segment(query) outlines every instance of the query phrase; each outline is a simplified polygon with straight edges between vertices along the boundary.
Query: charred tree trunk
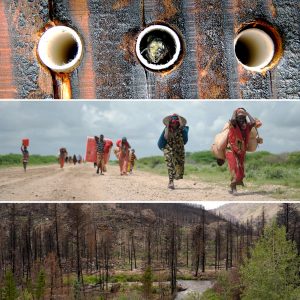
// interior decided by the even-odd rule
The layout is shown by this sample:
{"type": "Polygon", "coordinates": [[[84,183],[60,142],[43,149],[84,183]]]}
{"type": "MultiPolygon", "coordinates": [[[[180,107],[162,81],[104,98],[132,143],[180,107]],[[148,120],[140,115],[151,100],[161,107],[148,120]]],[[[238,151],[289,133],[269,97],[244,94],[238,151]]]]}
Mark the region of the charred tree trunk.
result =
{"type": "Polygon", "coordinates": [[[206,242],[205,225],[205,209],[202,209],[202,227],[201,225],[202,230],[201,234],[202,238],[201,257],[201,261],[202,269],[203,274],[205,272],[206,258],[206,242]]]}
{"type": "Polygon", "coordinates": [[[147,265],[150,266],[151,266],[151,258],[152,260],[151,253],[151,247],[152,239],[151,241],[152,236],[151,234],[151,230],[152,229],[148,228],[147,233],[147,265]]]}
{"type": "Polygon", "coordinates": [[[171,281],[171,294],[174,296],[177,290],[177,250],[178,244],[177,232],[175,222],[173,222],[171,226],[171,236],[170,255],[170,261],[171,281]]]}
{"type": "Polygon", "coordinates": [[[12,204],[10,215],[10,235],[9,233],[10,239],[10,264],[12,272],[15,276],[16,268],[16,226],[16,219],[15,221],[16,215],[16,208],[15,204],[12,204]]]}
{"type": "Polygon", "coordinates": [[[220,232],[219,223],[218,226],[216,230],[215,237],[215,270],[219,270],[220,268],[220,261],[221,245],[221,236],[220,232]]]}
{"type": "Polygon", "coordinates": [[[186,265],[188,268],[189,264],[189,236],[187,232],[186,239],[186,265]]]}
{"type": "Polygon", "coordinates": [[[54,206],[54,213],[55,231],[56,249],[56,253],[58,261],[58,263],[60,270],[61,276],[62,278],[62,270],[61,255],[60,250],[59,237],[58,222],[57,207],[57,203],[55,203],[54,206]]]}

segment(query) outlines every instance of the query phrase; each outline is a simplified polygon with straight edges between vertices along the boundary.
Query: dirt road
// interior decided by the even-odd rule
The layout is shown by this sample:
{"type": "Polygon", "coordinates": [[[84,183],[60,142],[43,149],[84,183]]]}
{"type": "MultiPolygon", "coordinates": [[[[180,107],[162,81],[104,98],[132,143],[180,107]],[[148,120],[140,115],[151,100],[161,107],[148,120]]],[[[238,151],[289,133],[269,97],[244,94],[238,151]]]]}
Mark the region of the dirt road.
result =
{"type": "Polygon", "coordinates": [[[175,182],[176,190],[167,190],[168,177],[140,171],[135,171],[134,174],[126,176],[120,176],[119,171],[117,166],[108,166],[108,172],[103,176],[97,175],[91,164],[83,164],[81,165],[67,165],[64,169],[60,169],[58,165],[54,165],[30,167],[26,173],[19,167],[0,169],[0,200],[5,201],[13,200],[18,201],[26,200],[49,201],[53,200],[74,201],[88,201],[92,200],[105,201],[129,201],[133,200],[146,201],[171,201],[232,200],[271,200],[272,186],[267,189],[268,190],[253,192],[244,187],[239,196],[233,196],[228,193],[226,187],[191,179],[185,179],[175,182]]]}

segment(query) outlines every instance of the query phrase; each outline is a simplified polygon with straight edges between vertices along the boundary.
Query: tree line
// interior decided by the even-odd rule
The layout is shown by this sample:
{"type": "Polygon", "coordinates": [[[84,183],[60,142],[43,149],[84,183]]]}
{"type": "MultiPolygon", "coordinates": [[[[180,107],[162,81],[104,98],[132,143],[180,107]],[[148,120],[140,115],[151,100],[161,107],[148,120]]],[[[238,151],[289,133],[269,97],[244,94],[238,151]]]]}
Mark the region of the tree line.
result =
{"type": "MultiPolygon", "coordinates": [[[[240,264],[249,256],[253,245],[259,237],[263,235],[266,222],[263,210],[259,220],[249,220],[244,224],[229,220],[205,210],[202,206],[178,204],[76,204],[2,204],[0,232],[0,263],[1,295],[5,294],[9,280],[14,283],[19,292],[35,294],[38,286],[53,300],[58,294],[73,293],[77,298],[84,297],[92,290],[104,295],[114,290],[114,273],[120,270],[148,272],[148,290],[146,279],[144,283],[146,295],[150,293],[149,280],[157,272],[165,272],[165,278],[169,283],[168,294],[176,294],[177,288],[178,271],[185,270],[195,278],[202,278],[207,270],[229,270],[240,264]],[[93,284],[87,283],[86,276],[94,276],[95,280],[93,284]]],[[[300,243],[299,230],[299,212],[293,204],[283,204],[277,216],[277,222],[285,226],[288,237],[297,243],[298,251],[300,243]]]]}

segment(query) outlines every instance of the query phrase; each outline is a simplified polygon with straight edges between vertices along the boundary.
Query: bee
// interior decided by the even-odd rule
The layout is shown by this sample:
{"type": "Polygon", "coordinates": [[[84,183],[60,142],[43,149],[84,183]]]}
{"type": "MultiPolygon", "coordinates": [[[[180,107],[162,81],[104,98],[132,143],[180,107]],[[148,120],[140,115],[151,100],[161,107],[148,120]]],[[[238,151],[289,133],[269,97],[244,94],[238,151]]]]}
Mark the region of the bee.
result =
{"type": "Polygon", "coordinates": [[[141,55],[142,54],[146,51],[146,55],[145,55],[147,59],[150,63],[157,64],[162,60],[168,55],[170,56],[170,52],[168,47],[165,42],[161,38],[153,36],[149,36],[147,39],[147,47],[141,51],[141,55]]]}

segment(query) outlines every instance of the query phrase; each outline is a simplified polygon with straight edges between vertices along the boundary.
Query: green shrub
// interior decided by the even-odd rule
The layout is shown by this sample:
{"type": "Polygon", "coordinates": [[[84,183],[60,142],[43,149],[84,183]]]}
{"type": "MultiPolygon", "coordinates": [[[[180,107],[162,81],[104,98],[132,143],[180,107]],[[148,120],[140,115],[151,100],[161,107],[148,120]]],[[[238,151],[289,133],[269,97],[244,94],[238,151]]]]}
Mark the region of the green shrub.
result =
{"type": "Polygon", "coordinates": [[[32,294],[26,289],[25,289],[22,296],[22,300],[34,300],[34,298],[32,294]]]}
{"type": "Polygon", "coordinates": [[[264,236],[260,238],[253,249],[252,249],[250,258],[246,261],[245,265],[241,268],[241,281],[244,288],[242,300],[254,299],[293,300],[299,299],[300,291],[300,281],[299,274],[300,262],[296,247],[291,241],[287,240],[285,229],[284,227],[279,228],[275,223],[265,228],[264,236]]]}
{"type": "Polygon", "coordinates": [[[138,274],[116,274],[111,276],[111,282],[116,283],[135,282],[140,282],[142,279],[142,275],[138,274]]]}
{"type": "Polygon", "coordinates": [[[3,294],[5,300],[14,300],[18,298],[18,292],[15,281],[14,276],[11,270],[8,270],[5,274],[5,278],[4,280],[5,282],[3,294]]]}
{"type": "Polygon", "coordinates": [[[46,280],[45,277],[45,271],[42,269],[41,269],[38,274],[37,281],[36,285],[35,294],[37,300],[43,299],[45,291],[46,280]]]}
{"type": "Polygon", "coordinates": [[[270,179],[281,179],[285,177],[285,175],[286,175],[284,170],[283,169],[275,168],[267,168],[266,170],[265,168],[264,175],[265,173],[265,178],[270,179]]]}
{"type": "Polygon", "coordinates": [[[153,278],[153,274],[151,266],[148,266],[144,272],[142,280],[143,286],[143,290],[146,297],[150,297],[149,296],[152,292],[153,278]]]}
{"type": "Polygon", "coordinates": [[[200,298],[187,298],[187,300],[194,300],[198,299],[203,300],[222,300],[222,297],[216,293],[213,289],[209,289],[205,291],[200,298]]]}
{"type": "Polygon", "coordinates": [[[288,163],[293,165],[294,166],[300,167],[300,152],[293,152],[288,154],[288,159],[287,161],[288,163]]]}
{"type": "MultiPolygon", "coordinates": [[[[22,155],[20,154],[9,154],[5,155],[0,155],[0,167],[4,167],[20,165],[22,164],[22,155]]],[[[29,156],[29,164],[32,165],[39,165],[44,164],[57,163],[57,157],[52,155],[45,156],[37,155],[34,154],[29,156]]]]}

